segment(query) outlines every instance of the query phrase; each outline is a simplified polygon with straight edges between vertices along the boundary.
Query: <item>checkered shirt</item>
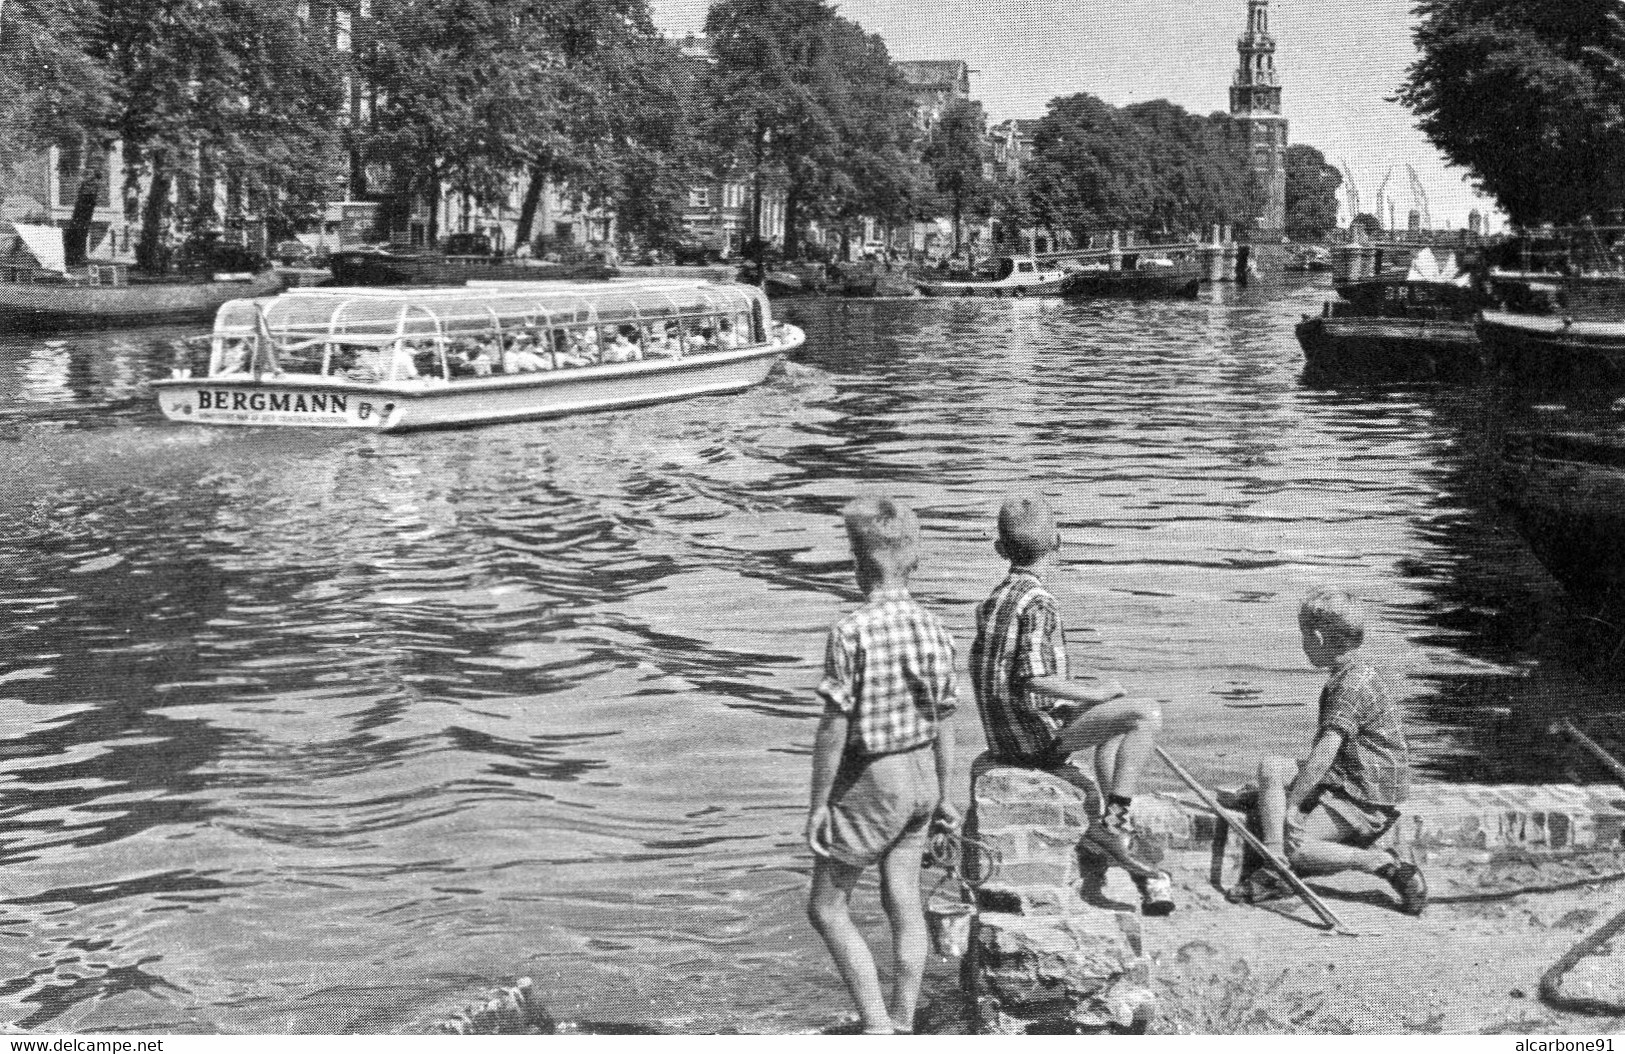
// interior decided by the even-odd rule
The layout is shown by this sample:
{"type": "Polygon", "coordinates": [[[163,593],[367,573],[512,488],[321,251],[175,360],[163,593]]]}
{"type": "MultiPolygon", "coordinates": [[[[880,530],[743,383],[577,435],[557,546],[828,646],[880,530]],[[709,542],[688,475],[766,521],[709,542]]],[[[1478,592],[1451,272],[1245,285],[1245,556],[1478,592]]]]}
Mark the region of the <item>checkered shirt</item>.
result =
{"type": "Polygon", "coordinates": [[[969,665],[977,704],[988,743],[1002,760],[1020,763],[1050,762],[1059,723],[1050,714],[1056,699],[1028,688],[1031,679],[1052,674],[1066,679],[1070,670],[1057,602],[1034,573],[1014,568],[977,610],[977,634],[971,650],[969,665]]]}
{"type": "Polygon", "coordinates": [[[1323,783],[1337,788],[1357,803],[1394,808],[1407,798],[1409,786],[1409,758],[1399,710],[1381,673],[1369,663],[1356,657],[1332,669],[1319,700],[1319,733],[1334,729],[1343,735],[1342,745],[1323,783]]]}
{"type": "Polygon", "coordinates": [[[936,740],[939,721],[953,714],[957,705],[954,643],[937,618],[911,598],[905,588],[872,590],[865,603],[838,621],[830,630],[826,649],[825,672],[817,691],[827,707],[848,716],[848,747],[864,755],[881,755],[911,750],[936,740]]]}

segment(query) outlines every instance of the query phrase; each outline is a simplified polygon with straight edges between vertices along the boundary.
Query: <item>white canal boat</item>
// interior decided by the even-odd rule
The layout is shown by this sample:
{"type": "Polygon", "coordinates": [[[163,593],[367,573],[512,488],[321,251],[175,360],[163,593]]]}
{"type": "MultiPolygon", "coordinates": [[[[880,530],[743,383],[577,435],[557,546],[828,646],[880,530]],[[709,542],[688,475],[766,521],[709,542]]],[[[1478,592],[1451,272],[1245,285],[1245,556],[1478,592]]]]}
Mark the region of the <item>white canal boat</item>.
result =
{"type": "Polygon", "coordinates": [[[178,362],[170,378],[153,382],[164,415],[174,421],[218,425],[325,427],[399,431],[530,419],[739,391],[762,382],[780,356],[804,343],[802,330],[773,320],[763,292],[749,285],[668,280],[580,283],[491,282],[446,289],[319,288],[294,290],[277,297],[230,301],[218,313],[205,369],[178,362]]]}

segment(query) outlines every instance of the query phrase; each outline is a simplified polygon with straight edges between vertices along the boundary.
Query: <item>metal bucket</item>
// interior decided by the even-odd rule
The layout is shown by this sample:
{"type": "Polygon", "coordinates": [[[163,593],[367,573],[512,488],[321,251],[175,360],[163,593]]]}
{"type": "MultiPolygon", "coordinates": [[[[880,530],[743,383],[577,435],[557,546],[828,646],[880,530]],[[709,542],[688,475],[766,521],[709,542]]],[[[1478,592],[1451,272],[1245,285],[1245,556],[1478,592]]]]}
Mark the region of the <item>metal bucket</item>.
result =
{"type": "Polygon", "coordinates": [[[976,915],[975,906],[960,899],[952,899],[945,897],[933,897],[928,902],[925,909],[929,932],[933,948],[938,955],[948,958],[960,958],[969,948],[972,921],[976,915]]]}

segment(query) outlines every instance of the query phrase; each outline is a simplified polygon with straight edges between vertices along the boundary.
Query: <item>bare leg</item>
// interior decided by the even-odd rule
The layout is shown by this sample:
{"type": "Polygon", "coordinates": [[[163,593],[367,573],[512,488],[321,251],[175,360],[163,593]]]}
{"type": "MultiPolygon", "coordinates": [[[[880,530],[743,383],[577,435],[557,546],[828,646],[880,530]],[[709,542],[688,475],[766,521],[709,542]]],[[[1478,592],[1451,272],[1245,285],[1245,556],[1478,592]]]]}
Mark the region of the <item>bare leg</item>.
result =
{"type": "Polygon", "coordinates": [[[894,957],[894,974],[892,982],[891,1020],[896,1030],[912,1032],[926,958],[928,936],[919,891],[920,864],[927,828],[922,827],[917,831],[904,835],[881,860],[881,897],[891,926],[894,957]]]}
{"type": "Polygon", "coordinates": [[[1096,747],[1094,753],[1094,763],[1097,782],[1102,794],[1116,793],[1110,789],[1115,787],[1119,756],[1124,737],[1117,736],[1096,747]]]}
{"type": "Polygon", "coordinates": [[[1366,849],[1347,844],[1355,835],[1354,831],[1324,809],[1317,808],[1307,815],[1295,820],[1287,832],[1289,860],[1295,872],[1301,875],[1324,875],[1353,870],[1372,874],[1393,862],[1393,858],[1381,850],[1366,849]]]}
{"type": "MultiPolygon", "coordinates": [[[[1089,708],[1060,731],[1061,746],[1068,753],[1103,747],[1115,740],[1109,782],[1102,783],[1102,794],[1133,797],[1140,775],[1152,755],[1156,735],[1161,729],[1161,707],[1154,701],[1120,698],[1089,708]]],[[[1097,758],[1097,773],[1103,771],[1097,758]]]]}
{"type": "MultiPolygon", "coordinates": [[[[863,870],[826,857],[819,857],[816,862],[808,905],[808,917],[824,941],[860,1013],[865,1032],[890,1032],[892,1028],[875,965],[868,945],[850,917],[851,894],[863,870]]],[[[915,862],[918,867],[919,854],[916,848],[915,862]]]]}
{"type": "Polygon", "coordinates": [[[1278,757],[1267,757],[1259,764],[1257,806],[1261,829],[1261,841],[1278,856],[1283,855],[1283,838],[1286,819],[1286,789],[1298,773],[1300,766],[1297,761],[1278,757]]]}

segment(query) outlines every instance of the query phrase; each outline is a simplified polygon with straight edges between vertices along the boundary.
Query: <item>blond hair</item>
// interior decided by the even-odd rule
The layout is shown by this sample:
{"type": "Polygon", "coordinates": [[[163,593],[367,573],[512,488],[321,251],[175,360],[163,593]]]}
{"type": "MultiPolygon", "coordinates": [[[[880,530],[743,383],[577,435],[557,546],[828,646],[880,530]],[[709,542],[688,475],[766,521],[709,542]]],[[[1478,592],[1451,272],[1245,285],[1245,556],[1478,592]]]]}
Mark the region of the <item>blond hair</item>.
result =
{"type": "Polygon", "coordinates": [[[1043,497],[1034,495],[1009,498],[1002,506],[998,515],[998,532],[1004,555],[1015,565],[1028,565],[1058,547],[1059,536],[1053,510],[1043,497]]]}
{"type": "Polygon", "coordinates": [[[1305,630],[1319,630],[1332,641],[1349,646],[1358,646],[1363,642],[1366,618],[1364,608],[1358,599],[1345,590],[1332,587],[1322,587],[1314,590],[1301,602],[1299,614],[1300,627],[1305,630]]]}
{"type": "Polygon", "coordinates": [[[841,510],[852,551],[860,566],[874,567],[882,562],[906,572],[912,568],[919,542],[919,527],[915,515],[907,506],[886,497],[857,498],[841,510]]]}

